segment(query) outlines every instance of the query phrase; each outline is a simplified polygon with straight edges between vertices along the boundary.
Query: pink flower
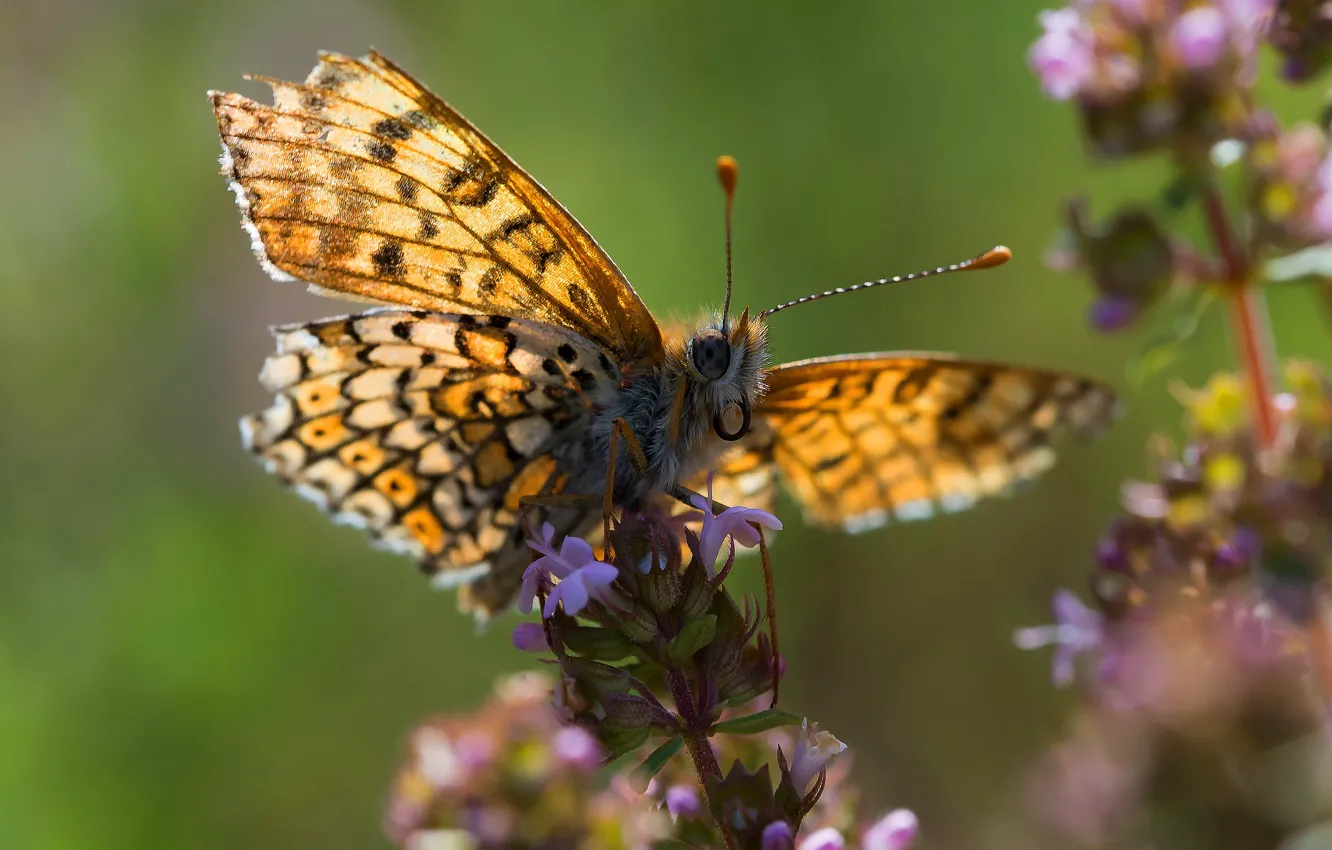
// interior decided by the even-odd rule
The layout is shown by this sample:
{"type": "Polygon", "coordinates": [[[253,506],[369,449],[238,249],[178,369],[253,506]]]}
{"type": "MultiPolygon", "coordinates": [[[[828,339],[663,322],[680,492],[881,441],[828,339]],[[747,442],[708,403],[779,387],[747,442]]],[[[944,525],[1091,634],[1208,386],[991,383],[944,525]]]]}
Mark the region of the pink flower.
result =
{"type": "Polygon", "coordinates": [[[728,536],[735,544],[747,548],[759,545],[759,532],[754,526],[759,525],[775,530],[781,530],[783,526],[779,520],[769,512],[736,506],[728,508],[719,515],[714,516],[712,509],[712,475],[708,480],[708,493],[706,498],[696,495],[691,498],[691,503],[702,511],[703,522],[700,537],[700,550],[697,554],[707,568],[710,575],[715,575],[715,567],[722,545],[728,536]]]}
{"type": "Polygon", "coordinates": [[[902,850],[913,843],[918,833],[918,821],[914,813],[906,809],[899,809],[891,812],[869,827],[862,836],[861,844],[862,850],[902,850]]]}
{"type": "Polygon", "coordinates": [[[847,746],[828,731],[819,729],[817,725],[812,725],[805,720],[795,746],[795,751],[790,766],[791,778],[798,794],[804,794],[819,773],[826,769],[836,756],[846,750],[847,746]]]}
{"type": "Polygon", "coordinates": [[[474,774],[480,770],[489,766],[493,761],[498,748],[495,740],[485,733],[475,730],[471,730],[461,733],[455,743],[455,751],[460,763],[466,767],[470,774],[474,774]]]}
{"type": "Polygon", "coordinates": [[[1075,8],[1066,8],[1055,11],[1044,11],[1037,17],[1045,32],[1031,47],[1028,56],[1029,66],[1038,77],[1047,96],[1057,100],[1070,99],[1091,80],[1095,69],[1094,36],[1075,8]]]}
{"type": "Polygon", "coordinates": [[[610,587],[618,577],[617,567],[598,561],[574,571],[559,581],[547,596],[543,617],[553,617],[558,605],[563,604],[565,613],[572,616],[585,608],[592,599],[596,599],[609,606],[628,607],[610,587]]]}
{"type": "Polygon", "coordinates": [[[559,605],[563,603],[566,614],[573,615],[587,606],[592,598],[609,605],[618,605],[621,599],[610,587],[619,575],[615,566],[596,560],[592,546],[582,539],[570,535],[565,538],[558,553],[553,548],[554,528],[546,522],[539,540],[528,539],[528,546],[543,554],[527,568],[524,574],[518,607],[522,613],[531,613],[532,601],[543,581],[549,577],[559,578],[559,582],[548,593],[543,614],[547,618],[553,616],[559,605]]]}
{"type": "Polygon", "coordinates": [[[1103,618],[1099,613],[1089,608],[1072,592],[1061,589],[1054,594],[1053,605],[1056,622],[1050,625],[1018,629],[1013,636],[1014,643],[1021,649],[1034,649],[1050,645],[1056,646],[1052,675],[1055,685],[1065,686],[1073,680],[1075,670],[1074,666],[1077,655],[1101,647],[1104,640],[1103,618]]]}
{"type": "Polygon", "coordinates": [[[683,818],[687,820],[697,818],[702,814],[702,805],[697,788],[691,785],[680,784],[671,787],[666,791],[665,800],[667,808],[671,815],[677,818],[683,818]]]}
{"type": "Polygon", "coordinates": [[[829,826],[817,830],[802,839],[799,844],[799,850],[841,850],[845,845],[845,840],[840,831],[833,827],[829,826]]]}
{"type": "Polygon", "coordinates": [[[1214,7],[1198,7],[1185,12],[1172,25],[1168,35],[1170,50],[1176,60],[1183,68],[1194,71],[1212,68],[1222,59],[1230,46],[1226,16],[1214,7]]]}
{"type": "Polygon", "coordinates": [[[1146,22],[1148,18],[1150,0],[1110,0],[1110,5],[1125,23],[1132,25],[1138,25],[1146,22]]]}
{"type": "Polygon", "coordinates": [[[1230,24],[1240,51],[1246,55],[1253,53],[1271,25],[1276,5],[1276,0],[1219,0],[1219,6],[1230,20],[1230,24]]]}
{"type": "Polygon", "coordinates": [[[552,741],[552,749],[558,761],[562,764],[585,772],[589,772],[601,766],[604,756],[603,749],[597,740],[583,728],[575,726],[566,726],[556,733],[552,741]]]}
{"type": "Polygon", "coordinates": [[[1332,239],[1332,193],[1323,192],[1311,208],[1309,221],[1318,236],[1325,239],[1332,239]]]}
{"type": "Polygon", "coordinates": [[[516,625],[512,635],[512,643],[515,648],[527,652],[542,652],[547,650],[548,646],[542,625],[538,623],[524,622],[516,625]]]}

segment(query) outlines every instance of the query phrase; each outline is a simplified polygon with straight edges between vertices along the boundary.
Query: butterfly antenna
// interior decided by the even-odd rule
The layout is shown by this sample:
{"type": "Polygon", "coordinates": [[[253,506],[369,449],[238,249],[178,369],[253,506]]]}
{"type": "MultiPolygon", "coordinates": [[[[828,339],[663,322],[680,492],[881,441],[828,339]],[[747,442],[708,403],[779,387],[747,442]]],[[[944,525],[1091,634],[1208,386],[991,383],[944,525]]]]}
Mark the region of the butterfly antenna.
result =
{"type": "Polygon", "coordinates": [[[807,296],[763,310],[758,317],[764,318],[791,307],[829,297],[857,291],[873,287],[962,271],[970,271],[993,268],[1008,262],[1013,254],[1006,246],[997,246],[972,258],[955,264],[934,268],[911,274],[869,281],[847,287],[842,287],[807,296]]]}
{"type": "Polygon", "coordinates": [[[725,194],[726,281],[726,291],[721,330],[723,335],[729,334],[729,311],[732,289],[732,210],[738,175],[738,166],[734,158],[728,155],[723,155],[717,159],[717,175],[725,194]]]}

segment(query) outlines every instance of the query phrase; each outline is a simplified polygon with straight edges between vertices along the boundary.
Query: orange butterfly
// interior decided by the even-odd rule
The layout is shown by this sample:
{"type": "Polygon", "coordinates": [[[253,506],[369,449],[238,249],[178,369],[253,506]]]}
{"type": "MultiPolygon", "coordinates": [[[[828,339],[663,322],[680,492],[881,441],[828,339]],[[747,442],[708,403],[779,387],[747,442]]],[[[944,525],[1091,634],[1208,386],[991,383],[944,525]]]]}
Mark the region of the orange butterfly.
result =
{"type": "MultiPolygon", "coordinates": [[[[611,493],[617,505],[638,508],[654,493],[685,495],[713,468],[718,500],[768,508],[783,481],[813,523],[854,531],[964,508],[1042,473],[1054,459],[1049,443],[1062,428],[1091,432],[1108,420],[1116,403],[1109,389],[1079,377],[933,354],[868,354],[815,359],[768,368],[765,319],[790,304],[732,318],[728,305],[689,336],[666,336],[618,268],[568,212],[469,122],[386,58],[374,53],[360,60],[326,53],[303,85],[270,79],[276,102],[269,107],[237,94],[210,93],[224,149],[222,161],[262,266],[275,278],[307,280],[317,292],[383,305],[360,314],[276,328],[277,348],[259,377],[277,395],[271,408],[241,421],[243,440],[273,472],[343,523],[366,529],[378,544],[416,556],[439,583],[463,585],[462,606],[484,617],[511,605],[528,561],[519,511],[527,502],[564,494],[611,493]],[[606,486],[614,451],[613,488],[606,486]]],[[[587,534],[596,524],[600,508],[558,510],[560,533],[587,534]]],[[[1004,248],[924,275],[983,267],[1008,259],[1004,248]]],[[[733,163],[721,164],[729,201],[734,179],[733,163]]]]}

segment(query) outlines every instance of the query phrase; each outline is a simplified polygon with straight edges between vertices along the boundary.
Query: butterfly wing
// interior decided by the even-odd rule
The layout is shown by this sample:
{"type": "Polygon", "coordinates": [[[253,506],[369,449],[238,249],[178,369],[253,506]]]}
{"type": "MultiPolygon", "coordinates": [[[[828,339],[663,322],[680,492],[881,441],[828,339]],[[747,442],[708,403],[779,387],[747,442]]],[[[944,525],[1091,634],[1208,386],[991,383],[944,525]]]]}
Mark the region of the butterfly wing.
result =
{"type": "MultiPolygon", "coordinates": [[[[575,441],[590,407],[617,393],[621,376],[597,347],[560,328],[515,319],[388,309],[276,329],[277,351],[264,365],[260,381],[277,394],[270,409],[241,421],[243,441],[271,471],[344,524],[362,528],[382,547],[415,556],[440,585],[478,582],[466,600],[483,615],[510,604],[529,559],[520,534],[519,501],[523,496],[560,491],[563,479],[561,447],[575,441]]],[[[569,515],[556,522],[564,533],[575,529],[586,517],[569,515]]]]}
{"type": "Polygon", "coordinates": [[[325,53],[303,85],[270,79],[275,105],[271,107],[237,94],[210,92],[224,148],[223,171],[231,180],[257,255],[274,277],[303,279],[321,289],[358,299],[452,313],[500,314],[562,326],[600,345],[627,368],[660,360],[663,341],[655,320],[608,256],[565,209],[462,116],[383,56],[373,53],[361,60],[325,53]]]}
{"type": "Polygon", "coordinates": [[[741,451],[753,468],[748,473],[756,483],[767,455],[811,522],[855,532],[879,526],[890,519],[909,520],[965,509],[982,497],[1006,492],[1046,471],[1055,459],[1050,443],[1063,429],[1089,435],[1111,420],[1118,405],[1112,391],[1096,382],[1060,373],[958,359],[941,354],[869,354],[815,359],[778,366],[767,375],[768,390],[755,413],[761,424],[741,451]]]}

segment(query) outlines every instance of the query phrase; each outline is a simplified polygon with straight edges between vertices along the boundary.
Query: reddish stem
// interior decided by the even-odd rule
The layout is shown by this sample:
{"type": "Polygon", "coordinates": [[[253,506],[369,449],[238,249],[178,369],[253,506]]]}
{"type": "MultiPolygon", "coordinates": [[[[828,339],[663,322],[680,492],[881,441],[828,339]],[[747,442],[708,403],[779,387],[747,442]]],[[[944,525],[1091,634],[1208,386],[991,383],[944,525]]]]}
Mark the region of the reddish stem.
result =
{"type": "Polygon", "coordinates": [[[1276,434],[1276,425],[1273,411],[1271,374],[1273,345],[1269,321],[1262,291],[1250,281],[1250,265],[1239,244],[1219,192],[1212,186],[1204,196],[1204,209],[1213,241],[1223,263],[1240,363],[1250,388],[1255,434],[1260,448],[1272,447],[1276,434]]]}
{"type": "Polygon", "coordinates": [[[1245,371],[1249,381],[1255,412],[1254,423],[1260,446],[1266,448],[1273,446],[1276,435],[1276,425],[1272,405],[1273,392],[1270,381],[1272,340],[1265,300],[1262,291],[1256,287],[1239,285],[1230,298],[1235,331],[1240,343],[1245,371]]]}
{"type": "MultiPolygon", "coordinates": [[[[679,715],[685,729],[684,740],[701,787],[705,803],[711,811],[709,787],[723,779],[721,768],[703,725],[701,716],[684,673],[678,669],[668,666],[665,670],[665,676],[679,715]]],[[[724,823],[715,821],[729,850],[738,850],[736,839],[724,823]]]]}

